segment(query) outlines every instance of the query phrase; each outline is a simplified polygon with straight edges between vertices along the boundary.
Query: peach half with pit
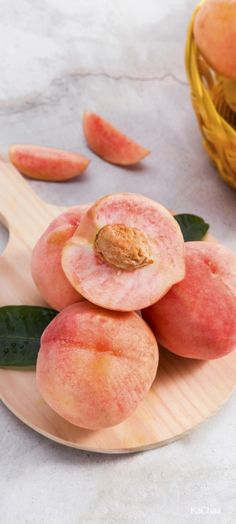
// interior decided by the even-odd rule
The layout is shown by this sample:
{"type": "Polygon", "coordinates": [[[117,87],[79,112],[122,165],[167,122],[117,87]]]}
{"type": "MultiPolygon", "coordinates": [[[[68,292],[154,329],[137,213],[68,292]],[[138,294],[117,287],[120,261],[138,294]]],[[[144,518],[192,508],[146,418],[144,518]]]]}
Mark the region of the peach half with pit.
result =
{"type": "Polygon", "coordinates": [[[157,301],[177,282],[183,279],[185,271],[184,250],[184,240],[178,224],[168,210],[161,205],[148,198],[138,194],[130,193],[116,193],[102,198],[89,208],[83,217],[77,230],[64,247],[62,254],[62,266],[65,273],[72,286],[89,301],[107,309],[123,311],[132,311],[141,309],[157,301]]]}
{"type": "Polygon", "coordinates": [[[38,241],[33,250],[31,264],[31,268],[33,279],[43,298],[48,304],[57,310],[60,310],[73,303],[83,299],[79,293],[73,288],[66,277],[61,264],[61,255],[64,246],[74,233],[80,222],[82,217],[89,206],[85,205],[81,205],[70,209],[54,219],[38,241]]]}
{"type": "Polygon", "coordinates": [[[10,160],[17,169],[26,176],[34,179],[50,181],[64,181],[79,176],[87,167],[89,163],[88,159],[80,154],[59,149],[33,145],[23,144],[11,145],[9,151],[9,156],[10,160]]]}
{"type": "Polygon", "coordinates": [[[151,152],[148,149],[138,144],[124,134],[116,128],[109,122],[97,114],[88,112],[85,112],[83,119],[83,128],[85,137],[88,144],[92,151],[93,151],[104,160],[113,164],[126,166],[135,164],[139,162],[151,152]]]}
{"type": "Polygon", "coordinates": [[[233,351],[236,347],[236,253],[219,244],[198,241],[186,243],[186,276],[181,282],[177,284],[158,302],[142,312],[143,316],[162,345],[170,351],[180,356],[205,360],[219,358],[233,351]]]}
{"type": "Polygon", "coordinates": [[[124,313],[105,310],[85,301],[70,306],[57,315],[45,330],[41,339],[41,345],[37,360],[36,373],[37,385],[42,396],[52,409],[65,419],[75,425],[89,429],[100,429],[118,424],[130,416],[148,392],[155,378],[158,364],[158,348],[155,337],[143,319],[134,312],[124,313]]]}

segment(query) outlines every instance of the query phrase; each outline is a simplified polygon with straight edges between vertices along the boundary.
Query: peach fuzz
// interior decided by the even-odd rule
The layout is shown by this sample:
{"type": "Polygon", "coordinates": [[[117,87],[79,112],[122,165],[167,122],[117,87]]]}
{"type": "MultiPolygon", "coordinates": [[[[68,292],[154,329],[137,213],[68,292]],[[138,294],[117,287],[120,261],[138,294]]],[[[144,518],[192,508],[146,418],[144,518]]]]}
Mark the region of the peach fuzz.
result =
{"type": "Polygon", "coordinates": [[[79,154],[58,149],[32,145],[23,145],[19,144],[10,146],[9,151],[9,156],[10,160],[17,169],[26,176],[35,179],[51,181],[64,181],[78,176],[86,169],[90,160],[79,154]]]}
{"type": "Polygon", "coordinates": [[[42,296],[48,304],[57,310],[60,310],[69,305],[82,299],[81,295],[71,286],[64,273],[61,264],[61,255],[64,245],[73,234],[78,226],[83,215],[88,208],[85,204],[70,209],[53,220],[49,226],[38,241],[33,250],[32,256],[31,267],[33,279],[42,296]]]}
{"type": "Polygon", "coordinates": [[[215,71],[224,76],[236,80],[236,0],[206,0],[202,5],[196,15],[194,25],[194,34],[196,42],[202,54],[206,60],[212,67],[215,71]]]}
{"type": "Polygon", "coordinates": [[[83,118],[83,128],[86,140],[90,148],[100,157],[110,163],[125,166],[136,164],[149,154],[149,150],[138,144],[117,129],[109,122],[100,116],[94,113],[86,112],[83,118]]]}
{"type": "Polygon", "coordinates": [[[89,429],[99,429],[119,424],[133,412],[149,390],[155,378],[158,364],[158,347],[154,336],[150,329],[141,317],[135,313],[110,312],[85,301],[70,306],[61,312],[47,327],[41,339],[41,345],[37,360],[36,373],[37,384],[40,392],[45,401],[62,417],[76,426],[89,429]]]}
{"type": "Polygon", "coordinates": [[[163,299],[142,312],[145,319],[162,345],[175,354],[185,357],[207,360],[221,357],[236,349],[236,253],[221,245],[208,242],[187,242],[186,247],[186,275],[183,281],[175,285],[163,299]]]}
{"type": "Polygon", "coordinates": [[[118,193],[104,197],[89,208],[73,236],[66,244],[62,253],[62,266],[65,273],[72,286],[84,297],[99,306],[114,310],[127,311],[139,310],[157,301],[177,282],[183,279],[185,270],[184,255],[184,241],[179,226],[168,210],[159,204],[144,196],[132,193],[118,193]]]}

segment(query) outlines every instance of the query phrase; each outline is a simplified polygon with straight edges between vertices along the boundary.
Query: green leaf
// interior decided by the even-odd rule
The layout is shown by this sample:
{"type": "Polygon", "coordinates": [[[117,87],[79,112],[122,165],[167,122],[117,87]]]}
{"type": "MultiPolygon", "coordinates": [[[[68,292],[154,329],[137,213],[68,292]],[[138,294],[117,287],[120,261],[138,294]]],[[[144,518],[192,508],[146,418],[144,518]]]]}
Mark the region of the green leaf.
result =
{"type": "Polygon", "coordinates": [[[179,214],[174,216],[179,225],[183,235],[185,242],[201,240],[205,235],[209,228],[209,224],[206,223],[203,218],[196,215],[190,214],[179,214]]]}
{"type": "Polygon", "coordinates": [[[40,345],[40,339],[44,330],[51,321],[57,314],[56,310],[35,306],[6,306],[0,308],[0,367],[18,367],[35,366],[40,345]]]}

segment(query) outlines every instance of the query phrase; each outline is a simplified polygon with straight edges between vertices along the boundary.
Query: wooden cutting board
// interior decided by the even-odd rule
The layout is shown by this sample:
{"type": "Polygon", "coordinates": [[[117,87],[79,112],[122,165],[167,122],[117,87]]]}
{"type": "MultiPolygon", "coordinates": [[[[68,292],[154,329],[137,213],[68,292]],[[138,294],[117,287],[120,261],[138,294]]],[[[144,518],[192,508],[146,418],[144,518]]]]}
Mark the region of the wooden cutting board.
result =
{"type": "MultiPolygon", "coordinates": [[[[234,390],[236,383],[236,351],[228,356],[218,360],[205,362],[181,358],[161,349],[159,369],[156,380],[150,392],[132,416],[123,423],[115,427],[99,431],[93,431],[80,429],[67,422],[50,409],[39,395],[35,381],[35,372],[31,370],[20,370],[0,369],[0,396],[3,402],[15,415],[32,429],[57,442],[83,450],[107,453],[125,453],[149,449],[166,444],[178,438],[217,412],[234,390]]],[[[23,178],[11,165],[0,161],[0,220],[8,227],[10,235],[8,245],[0,259],[0,306],[11,304],[44,304],[32,281],[30,270],[30,259],[33,245],[52,219],[60,213],[62,209],[46,204],[37,197],[23,178]]]]}

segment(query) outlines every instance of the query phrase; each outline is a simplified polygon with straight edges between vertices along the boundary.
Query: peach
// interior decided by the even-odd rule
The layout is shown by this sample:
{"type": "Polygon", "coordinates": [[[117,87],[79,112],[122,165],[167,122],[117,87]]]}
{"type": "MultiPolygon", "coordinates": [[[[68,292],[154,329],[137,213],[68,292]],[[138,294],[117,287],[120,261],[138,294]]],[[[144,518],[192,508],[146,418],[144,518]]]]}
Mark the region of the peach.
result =
{"type": "Polygon", "coordinates": [[[202,5],[196,15],[194,26],[194,34],[197,44],[205,58],[209,63],[218,73],[227,77],[236,79],[236,0],[206,0],[202,5]]]}
{"type": "Polygon", "coordinates": [[[90,160],[79,154],[58,149],[32,145],[19,145],[12,145],[9,149],[9,157],[14,166],[26,176],[35,179],[53,181],[64,181],[78,176],[86,169],[90,160]]]}
{"type": "Polygon", "coordinates": [[[144,318],[148,323],[161,344],[175,354],[185,357],[207,360],[222,357],[236,348],[236,253],[221,245],[208,242],[195,241],[186,243],[186,275],[184,280],[174,286],[163,299],[142,312],[144,318]]]}
{"type": "Polygon", "coordinates": [[[70,209],[52,221],[47,229],[40,238],[34,248],[32,255],[31,267],[33,279],[42,296],[46,301],[50,305],[58,311],[69,305],[83,299],[71,285],[64,274],[61,264],[61,256],[63,248],[68,239],[72,236],[79,224],[82,216],[89,207],[85,205],[81,205],[70,209]]]}
{"type": "Polygon", "coordinates": [[[61,312],[49,325],[43,333],[36,369],[36,377],[39,390],[45,401],[60,415],[74,425],[89,429],[98,429],[115,425],[123,421],[133,412],[149,390],[155,378],[158,364],[158,348],[154,335],[141,317],[135,313],[123,313],[108,311],[84,301],[70,306],[61,312]]]}
{"type": "Polygon", "coordinates": [[[80,224],[75,233],[66,244],[62,253],[62,263],[63,269],[72,286],[84,297],[99,306],[114,310],[126,311],[139,310],[157,301],[177,282],[183,279],[185,270],[184,253],[184,240],[178,224],[167,209],[150,199],[141,195],[130,193],[118,193],[104,197],[90,207],[82,219],[80,224]]]}
{"type": "Polygon", "coordinates": [[[100,157],[110,163],[124,166],[136,164],[149,154],[151,151],[136,143],[114,127],[110,123],[100,116],[94,113],[86,112],[83,118],[83,126],[85,137],[90,148],[100,157]]]}
{"type": "Polygon", "coordinates": [[[222,75],[225,99],[233,111],[236,111],[236,19],[236,0],[205,0],[196,15],[194,25],[194,34],[196,42],[202,54],[211,67],[219,74],[222,75]]]}

